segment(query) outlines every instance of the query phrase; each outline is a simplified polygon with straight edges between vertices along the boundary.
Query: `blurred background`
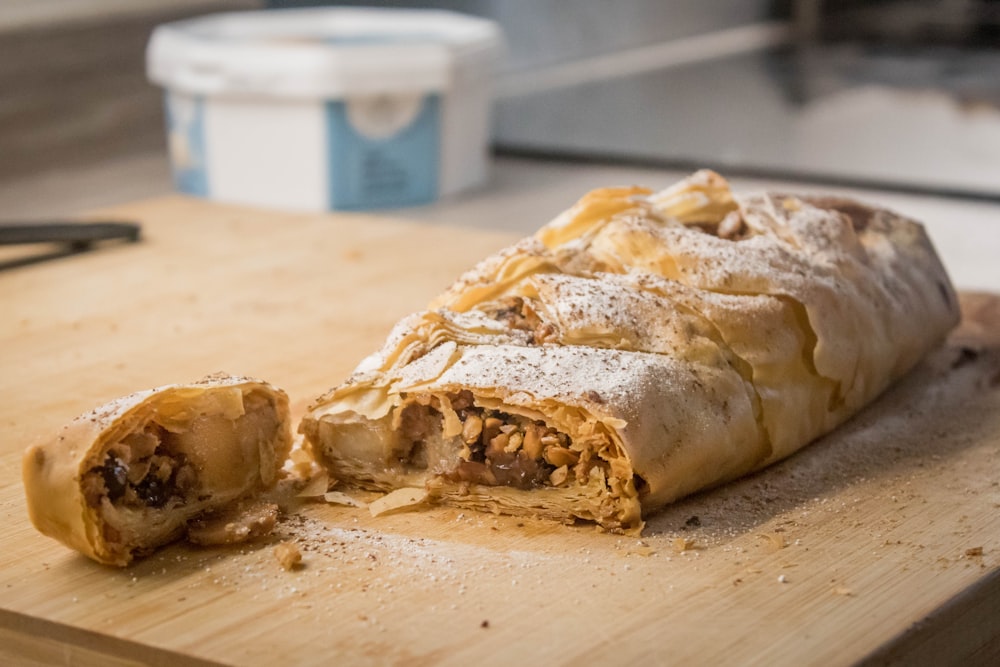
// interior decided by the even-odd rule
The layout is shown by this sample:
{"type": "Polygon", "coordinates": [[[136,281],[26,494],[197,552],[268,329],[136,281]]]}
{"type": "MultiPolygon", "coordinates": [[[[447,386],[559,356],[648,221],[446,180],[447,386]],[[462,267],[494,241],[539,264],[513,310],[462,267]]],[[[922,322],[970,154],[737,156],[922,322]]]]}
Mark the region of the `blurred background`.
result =
{"type": "Polygon", "coordinates": [[[303,0],[3,0],[0,7],[0,197],[8,213],[45,211],[45,200],[68,188],[76,193],[75,207],[101,202],[100,189],[116,184],[116,202],[169,187],[161,91],[146,80],[144,51],[152,29],[163,22],[217,11],[335,4],[446,8],[495,19],[504,31],[508,50],[498,80],[491,142],[499,155],[679,168],[711,166],[731,174],[879,188],[989,200],[1000,200],[1000,3],[996,0],[855,1],[845,0],[498,0],[321,3],[303,0]]]}

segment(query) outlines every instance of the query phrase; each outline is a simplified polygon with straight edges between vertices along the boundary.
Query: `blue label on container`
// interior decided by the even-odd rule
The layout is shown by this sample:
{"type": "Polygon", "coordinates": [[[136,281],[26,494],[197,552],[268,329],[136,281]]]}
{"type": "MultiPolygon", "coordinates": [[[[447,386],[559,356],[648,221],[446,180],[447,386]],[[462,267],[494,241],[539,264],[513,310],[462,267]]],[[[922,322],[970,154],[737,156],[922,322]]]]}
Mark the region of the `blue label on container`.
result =
{"type": "Polygon", "coordinates": [[[209,192],[207,170],[205,157],[204,98],[168,93],[166,97],[166,115],[168,144],[175,187],[180,192],[207,198],[209,192]]]}
{"type": "Polygon", "coordinates": [[[327,102],[326,110],[329,170],[330,207],[336,209],[362,209],[413,205],[432,201],[437,198],[440,155],[440,100],[438,94],[428,95],[386,95],[327,102]]]}

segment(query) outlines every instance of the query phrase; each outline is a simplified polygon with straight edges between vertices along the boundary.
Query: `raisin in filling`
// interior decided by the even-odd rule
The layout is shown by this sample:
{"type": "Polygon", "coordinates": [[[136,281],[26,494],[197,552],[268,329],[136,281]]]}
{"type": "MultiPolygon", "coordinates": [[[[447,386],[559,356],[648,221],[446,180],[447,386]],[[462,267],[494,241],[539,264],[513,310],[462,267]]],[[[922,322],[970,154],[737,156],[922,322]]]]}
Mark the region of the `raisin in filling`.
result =
{"type": "Polygon", "coordinates": [[[157,444],[150,454],[136,456],[134,460],[126,462],[123,457],[133,458],[134,450],[118,450],[114,448],[108,452],[102,465],[92,468],[87,476],[90,483],[86,485],[86,498],[89,506],[98,507],[105,496],[113,505],[137,508],[141,507],[162,508],[172,501],[176,504],[182,503],[186,493],[195,486],[196,478],[193,468],[182,453],[169,453],[162,444],[157,444]]]}
{"type": "Polygon", "coordinates": [[[93,469],[99,472],[106,488],[108,498],[114,503],[124,496],[128,483],[127,475],[128,471],[128,467],[121,461],[113,455],[109,453],[106,458],[104,465],[99,468],[93,469]]]}

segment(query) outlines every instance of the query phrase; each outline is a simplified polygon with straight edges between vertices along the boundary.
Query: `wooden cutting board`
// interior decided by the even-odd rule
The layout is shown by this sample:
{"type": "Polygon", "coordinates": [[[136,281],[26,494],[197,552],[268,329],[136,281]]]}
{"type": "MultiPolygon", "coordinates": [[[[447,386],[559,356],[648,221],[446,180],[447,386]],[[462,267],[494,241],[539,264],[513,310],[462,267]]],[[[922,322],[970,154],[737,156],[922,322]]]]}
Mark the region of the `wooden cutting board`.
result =
{"type": "Polygon", "coordinates": [[[847,426],[776,467],[674,505],[652,518],[642,539],[598,533],[595,529],[437,508],[374,518],[365,510],[312,502],[280,524],[278,539],[298,540],[305,567],[288,573],[278,565],[270,542],[229,549],[200,549],[177,543],[123,571],[98,565],[35,532],[25,516],[19,456],[25,445],[93,406],[122,393],[224,370],[264,377],[289,391],[298,416],[313,397],[342,380],[361,357],[374,350],[397,318],[421,307],[471,263],[512,240],[504,235],[352,215],[322,216],[277,214],[170,197],[117,208],[103,215],[141,221],[145,236],[139,245],[106,246],[94,252],[29,265],[3,254],[0,279],[3,319],[0,328],[0,504],[5,534],[0,559],[0,661],[94,665],[152,663],[483,665],[536,664],[775,664],[800,665],[989,663],[1000,649],[1000,296],[962,295],[966,320],[947,346],[847,426]]]}

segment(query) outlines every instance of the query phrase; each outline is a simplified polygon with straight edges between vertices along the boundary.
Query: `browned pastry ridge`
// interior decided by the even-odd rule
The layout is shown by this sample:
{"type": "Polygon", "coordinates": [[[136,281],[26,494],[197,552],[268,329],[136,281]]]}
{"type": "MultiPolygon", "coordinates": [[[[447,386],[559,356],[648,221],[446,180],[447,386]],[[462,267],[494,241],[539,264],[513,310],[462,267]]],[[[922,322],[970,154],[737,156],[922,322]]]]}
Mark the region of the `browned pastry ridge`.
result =
{"type": "MultiPolygon", "coordinates": [[[[191,522],[211,512],[233,507],[237,502],[274,485],[291,446],[291,430],[287,395],[267,383],[243,377],[214,375],[192,384],[171,385],[122,397],[73,420],[54,437],[27,448],[23,460],[23,476],[30,518],[37,529],[101,563],[119,566],[183,535],[191,522]]],[[[202,525],[199,534],[208,540],[235,541],[250,534],[255,527],[217,539],[202,525]]],[[[258,524],[272,519],[264,509],[253,518],[258,524]]]]}
{"type": "Polygon", "coordinates": [[[900,215],[847,200],[775,194],[737,197],[719,175],[704,170],[659,193],[636,187],[593,191],[534,235],[485,259],[423,311],[400,321],[380,351],[362,361],[351,378],[314,402],[300,426],[308,450],[332,475],[369,489],[423,488],[433,500],[463,507],[564,520],[590,520],[610,530],[639,531],[645,514],[687,494],[737,477],[782,459],[832,429],[866,405],[940,343],[960,317],[954,289],[921,225],[900,215]]]}

